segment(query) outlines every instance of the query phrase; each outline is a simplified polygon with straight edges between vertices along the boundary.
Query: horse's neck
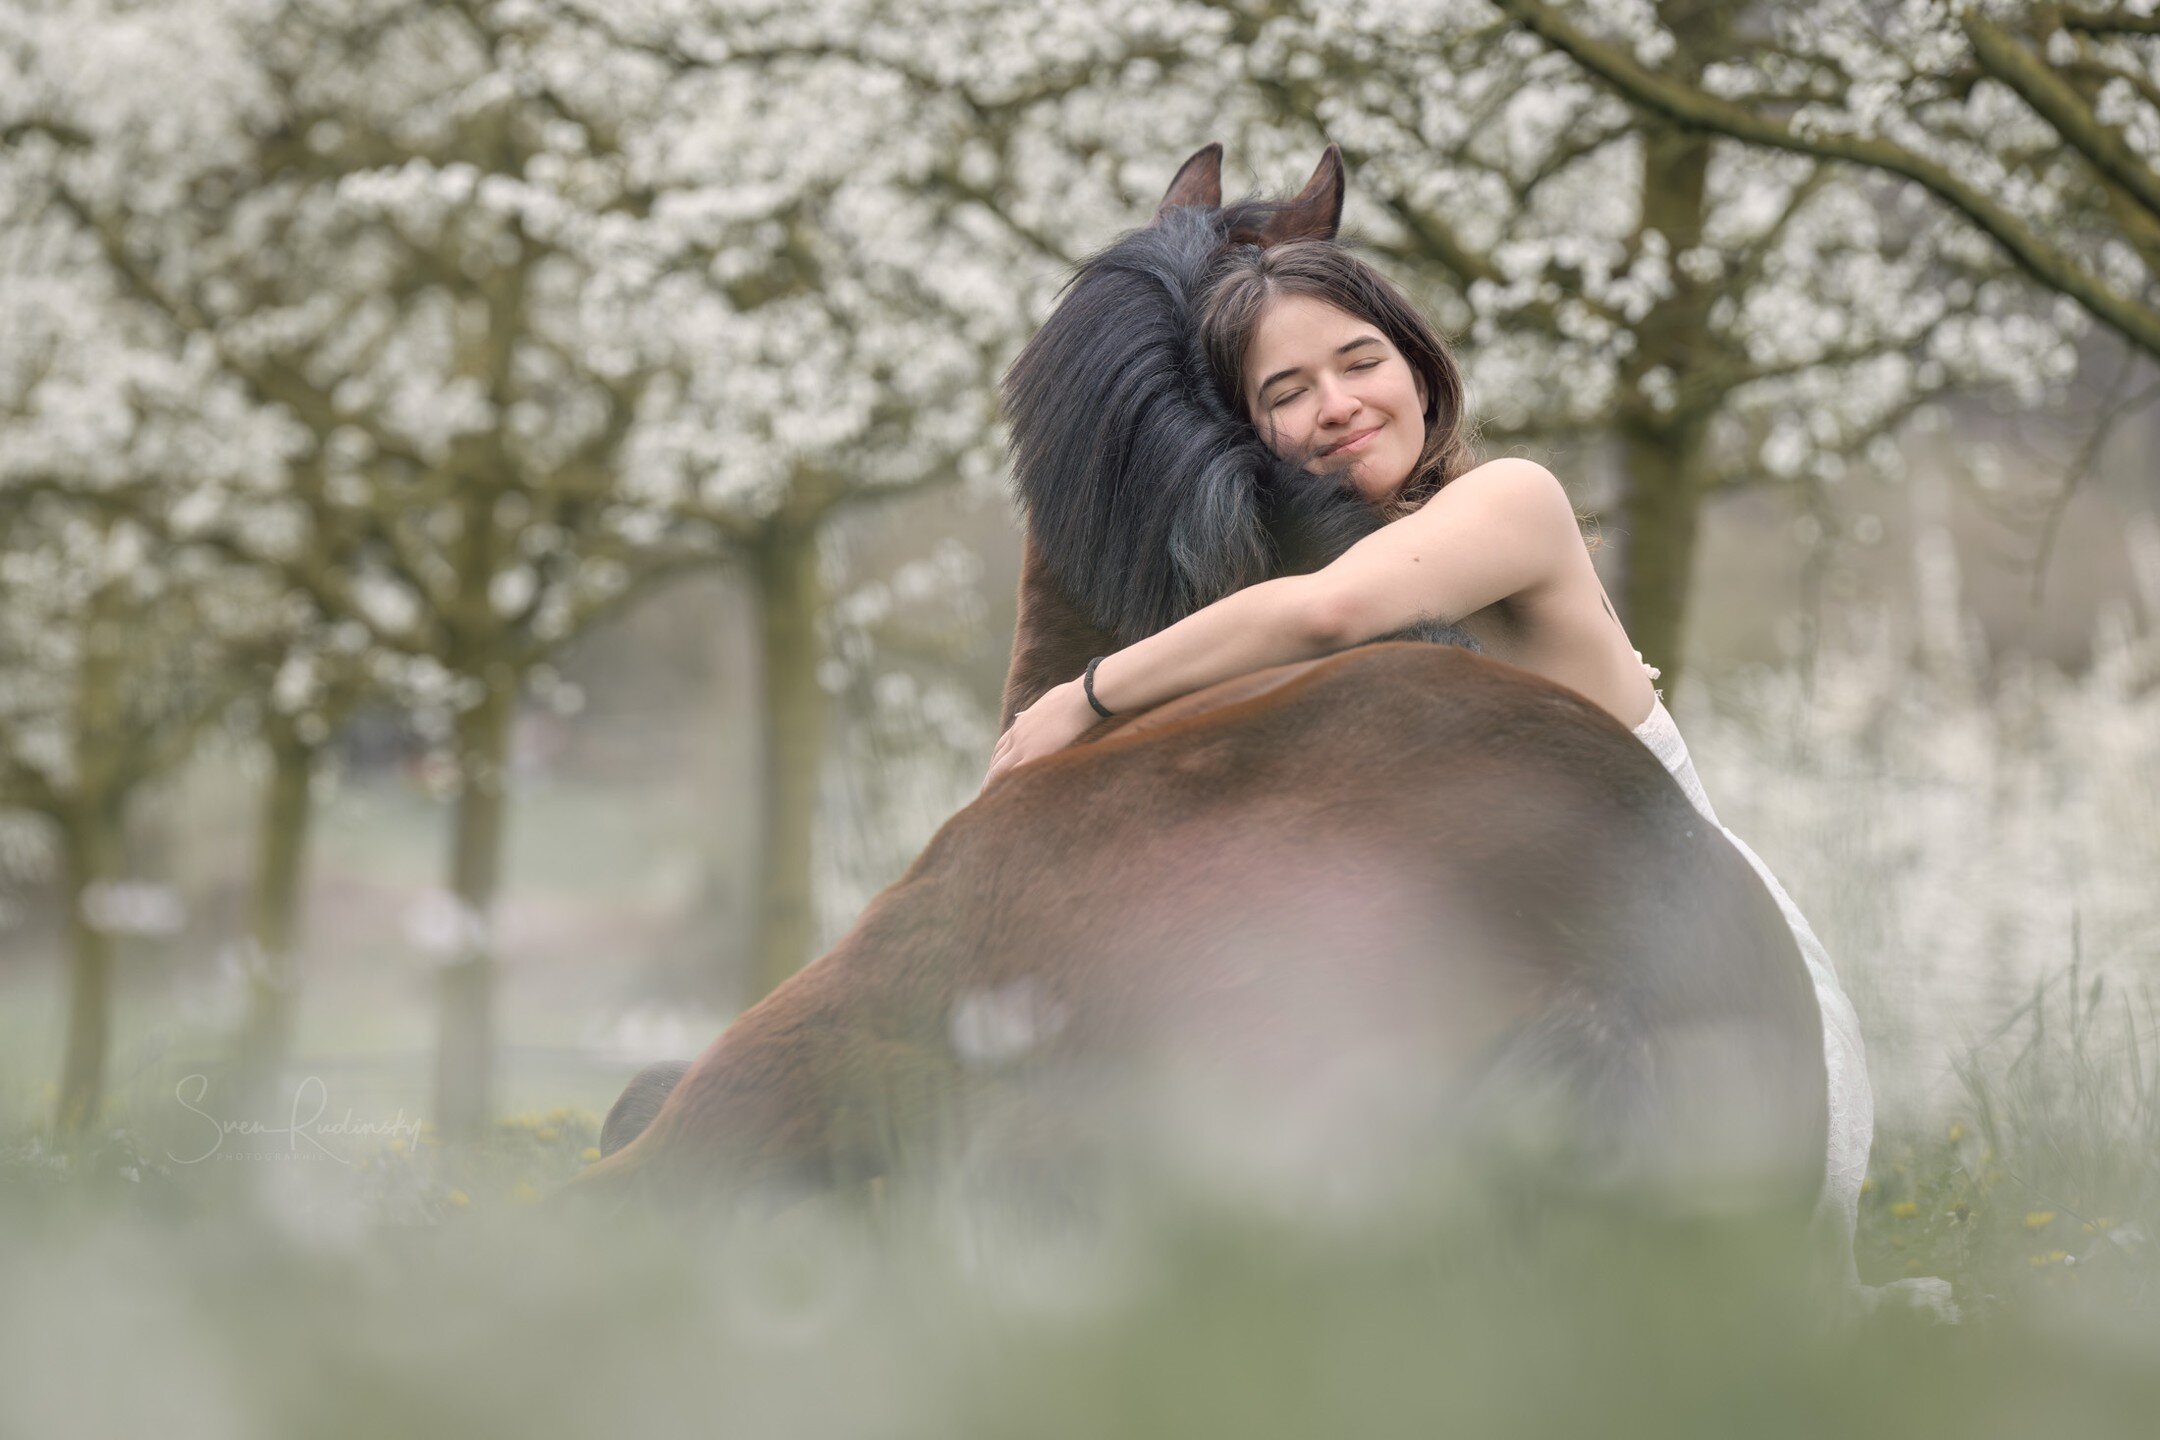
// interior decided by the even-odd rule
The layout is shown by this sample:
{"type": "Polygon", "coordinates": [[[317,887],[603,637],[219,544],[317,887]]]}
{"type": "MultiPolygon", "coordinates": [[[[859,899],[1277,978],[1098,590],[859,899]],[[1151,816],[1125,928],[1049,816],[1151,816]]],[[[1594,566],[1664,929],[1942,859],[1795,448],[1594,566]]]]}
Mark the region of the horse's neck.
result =
{"type": "Polygon", "coordinates": [[[1000,729],[1009,726],[1014,716],[1055,685],[1079,676],[1091,658],[1118,648],[1112,636],[1094,624],[1062,590],[1030,535],[1024,536],[1016,628],[1011,661],[1003,692],[1000,729]]]}

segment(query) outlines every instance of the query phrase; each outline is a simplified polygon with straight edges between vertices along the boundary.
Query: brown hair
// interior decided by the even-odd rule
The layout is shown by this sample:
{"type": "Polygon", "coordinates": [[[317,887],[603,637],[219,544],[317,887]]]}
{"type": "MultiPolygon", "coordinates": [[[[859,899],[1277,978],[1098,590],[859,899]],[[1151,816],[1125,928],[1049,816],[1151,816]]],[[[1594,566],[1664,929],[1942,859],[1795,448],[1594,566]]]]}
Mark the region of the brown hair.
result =
{"type": "Polygon", "coordinates": [[[1397,287],[1339,240],[1314,239],[1285,242],[1264,249],[1246,244],[1233,249],[1201,305],[1200,338],[1219,394],[1235,413],[1251,421],[1243,391],[1244,361],[1266,305],[1279,294],[1303,295],[1328,303],[1376,326],[1399,351],[1422,382],[1426,393],[1424,445],[1404,484],[1378,507],[1389,522],[1413,511],[1440,488],[1477,464],[1470,425],[1464,414],[1465,385],[1460,367],[1443,337],[1397,287]]]}

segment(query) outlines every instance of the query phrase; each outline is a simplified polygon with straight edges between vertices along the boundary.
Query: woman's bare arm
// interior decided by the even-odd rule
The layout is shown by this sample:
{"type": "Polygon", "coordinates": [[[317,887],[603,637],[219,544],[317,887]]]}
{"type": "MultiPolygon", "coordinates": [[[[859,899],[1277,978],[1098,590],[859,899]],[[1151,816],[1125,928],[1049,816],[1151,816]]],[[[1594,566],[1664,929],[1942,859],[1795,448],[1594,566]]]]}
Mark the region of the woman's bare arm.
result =
{"type": "Polygon", "coordinates": [[[1570,548],[1582,545],[1572,506],[1558,480],[1535,461],[1507,457],[1476,467],[1444,487],[1415,512],[1372,533],[1320,571],[1251,585],[1104,659],[1096,669],[1096,695],[1117,714],[1151,707],[1221,680],[1273,665],[1330,654],[1429,618],[1451,623],[1499,601],[1533,590],[1558,574],[1570,548]]]}
{"type": "Polygon", "coordinates": [[[1141,711],[1217,682],[1276,665],[1325,656],[1338,647],[1319,625],[1312,575],[1278,578],[1249,585],[1106,657],[1096,668],[1095,693],[1103,705],[1118,714],[1141,711]]]}
{"type": "Polygon", "coordinates": [[[1504,457],[1474,468],[1441,489],[1417,511],[1367,536],[1312,577],[1312,625],[1340,650],[1428,619],[1451,624],[1501,601],[1529,595],[1564,574],[1564,564],[1581,554],[1582,542],[1573,507],[1559,481],[1545,467],[1525,458],[1504,457]]]}
{"type": "MultiPolygon", "coordinates": [[[[1556,478],[1535,462],[1509,458],[1488,463],[1458,477],[1415,512],[1366,537],[1319,572],[1261,582],[1234,593],[1103,659],[1095,669],[1095,697],[1115,714],[1144,710],[1217,682],[1279,664],[1321,657],[1431,617],[1451,623],[1501,600],[1534,592],[1561,575],[1569,549],[1581,544],[1571,505],[1556,478]]],[[[1054,753],[1085,733],[1097,720],[1077,677],[1052,688],[1016,717],[998,743],[984,785],[1019,763],[1054,753]]]]}
{"type": "MultiPolygon", "coordinates": [[[[1105,658],[1096,668],[1096,697],[1116,714],[1142,710],[1210,684],[1278,664],[1330,654],[1333,642],[1314,628],[1310,575],[1263,581],[1238,591],[1105,658]]],[[[1098,717],[1085,696],[1081,677],[1051,687],[1026,709],[1018,713],[998,741],[984,783],[985,789],[1005,771],[1063,749],[1095,725],[1098,717]]]]}

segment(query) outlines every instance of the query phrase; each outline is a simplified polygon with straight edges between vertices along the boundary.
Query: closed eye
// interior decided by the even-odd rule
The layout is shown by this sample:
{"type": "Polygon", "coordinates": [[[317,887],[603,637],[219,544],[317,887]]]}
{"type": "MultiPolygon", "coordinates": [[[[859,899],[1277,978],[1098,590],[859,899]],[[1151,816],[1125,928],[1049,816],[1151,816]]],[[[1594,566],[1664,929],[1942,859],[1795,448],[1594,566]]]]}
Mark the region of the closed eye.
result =
{"type": "MultiPolygon", "coordinates": [[[[1270,410],[1278,408],[1289,400],[1302,394],[1302,388],[1279,394],[1268,406],[1270,410]]],[[[1367,370],[1385,362],[1375,358],[1350,367],[1351,373],[1367,370]]]]}

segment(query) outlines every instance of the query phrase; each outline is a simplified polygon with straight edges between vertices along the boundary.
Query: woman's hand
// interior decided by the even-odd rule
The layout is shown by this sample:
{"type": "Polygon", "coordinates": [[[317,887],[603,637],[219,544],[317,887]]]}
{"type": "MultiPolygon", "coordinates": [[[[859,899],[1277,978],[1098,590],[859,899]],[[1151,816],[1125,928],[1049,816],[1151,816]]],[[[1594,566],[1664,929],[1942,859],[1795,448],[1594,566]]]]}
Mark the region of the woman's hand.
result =
{"type": "Polygon", "coordinates": [[[1060,751],[1093,726],[1100,718],[1089,703],[1078,679],[1052,687],[1028,708],[1019,712],[996,746],[983,787],[1014,766],[1060,751]]]}

